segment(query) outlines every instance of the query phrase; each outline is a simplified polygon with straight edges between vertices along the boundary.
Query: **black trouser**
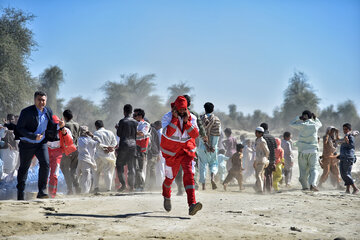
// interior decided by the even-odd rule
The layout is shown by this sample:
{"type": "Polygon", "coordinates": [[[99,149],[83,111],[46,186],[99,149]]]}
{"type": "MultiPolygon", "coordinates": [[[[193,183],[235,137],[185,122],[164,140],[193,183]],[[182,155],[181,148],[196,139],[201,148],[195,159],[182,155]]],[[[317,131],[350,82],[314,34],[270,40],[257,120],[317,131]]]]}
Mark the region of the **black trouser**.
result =
{"type": "Polygon", "coordinates": [[[20,161],[20,165],[17,178],[18,182],[17,186],[18,192],[24,192],[25,188],[25,183],[27,179],[28,171],[31,164],[32,159],[35,155],[39,162],[39,167],[38,188],[40,194],[45,194],[46,189],[47,185],[47,181],[49,174],[49,160],[48,147],[46,143],[39,143],[33,144],[20,141],[19,145],[20,161]]]}
{"type": "Polygon", "coordinates": [[[264,191],[271,192],[272,186],[272,178],[273,180],[272,174],[275,169],[274,170],[274,166],[273,164],[269,164],[264,170],[264,191]]]}
{"type": "Polygon", "coordinates": [[[73,186],[74,186],[77,193],[80,193],[80,190],[78,178],[76,174],[76,171],[78,163],[78,151],[76,151],[66,156],[64,153],[60,164],[61,172],[62,170],[67,186],[67,190],[70,194],[73,190],[73,186]]]}
{"type": "Polygon", "coordinates": [[[142,190],[145,186],[145,180],[147,160],[146,153],[144,152],[140,152],[140,150],[138,150],[136,155],[136,170],[135,168],[136,173],[135,184],[135,188],[142,188],[142,190]]]}
{"type": "Polygon", "coordinates": [[[122,187],[125,187],[125,185],[124,166],[127,165],[128,169],[128,174],[127,178],[129,187],[132,189],[134,188],[135,178],[135,155],[136,151],[135,147],[121,146],[119,146],[117,158],[116,163],[116,165],[119,181],[121,183],[122,187]]]}

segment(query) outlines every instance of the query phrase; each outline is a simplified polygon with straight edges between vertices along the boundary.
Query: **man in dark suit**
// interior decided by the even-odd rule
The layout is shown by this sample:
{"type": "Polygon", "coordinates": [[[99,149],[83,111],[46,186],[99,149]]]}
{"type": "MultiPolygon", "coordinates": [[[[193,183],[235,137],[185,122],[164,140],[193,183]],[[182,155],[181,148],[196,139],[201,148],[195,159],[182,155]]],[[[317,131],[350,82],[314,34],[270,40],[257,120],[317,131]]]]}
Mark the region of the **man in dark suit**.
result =
{"type": "MultiPolygon", "coordinates": [[[[48,107],[46,107],[46,103],[47,97],[45,92],[37,91],[34,95],[34,105],[27,107],[22,110],[16,127],[17,133],[20,138],[19,148],[20,158],[20,165],[17,178],[18,182],[17,186],[18,192],[18,200],[24,200],[24,196],[25,184],[29,168],[33,157],[36,156],[39,162],[39,169],[38,188],[39,190],[37,198],[48,198],[48,195],[45,193],[47,184],[47,179],[49,175],[49,156],[48,152],[47,141],[56,136],[57,126],[52,119],[52,110],[48,107]]],[[[60,129],[64,127],[65,123],[61,120],[59,124],[60,129]]]]}

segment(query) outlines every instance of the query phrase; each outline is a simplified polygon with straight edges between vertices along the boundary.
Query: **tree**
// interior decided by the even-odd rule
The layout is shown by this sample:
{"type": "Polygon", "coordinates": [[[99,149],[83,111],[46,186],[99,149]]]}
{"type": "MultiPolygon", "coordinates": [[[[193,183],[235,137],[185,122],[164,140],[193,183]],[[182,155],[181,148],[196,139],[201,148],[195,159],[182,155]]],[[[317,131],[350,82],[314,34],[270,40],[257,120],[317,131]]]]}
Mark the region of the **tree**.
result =
{"type": "Polygon", "coordinates": [[[34,19],[34,15],[30,14],[25,14],[23,11],[12,8],[5,8],[1,10],[2,14],[0,18],[0,114],[3,116],[9,113],[19,113],[22,108],[33,103],[33,95],[35,87],[35,79],[31,77],[27,67],[27,60],[30,55],[32,50],[36,47],[36,43],[33,38],[33,33],[26,25],[34,19]]]}
{"type": "Polygon", "coordinates": [[[64,111],[64,103],[65,99],[61,98],[60,98],[58,99],[57,100],[57,104],[56,102],[57,108],[56,106],[57,110],[57,114],[60,116],[62,116],[62,112],[64,111]]]}
{"type": "Polygon", "coordinates": [[[270,117],[265,113],[260,110],[254,110],[252,117],[251,124],[251,129],[253,130],[262,123],[269,123],[270,119],[270,117]]]}
{"type": "Polygon", "coordinates": [[[323,125],[323,126],[327,126],[334,125],[339,122],[339,116],[337,111],[335,110],[333,105],[331,105],[322,110],[321,111],[319,118],[321,121],[323,125]]]}
{"type": "Polygon", "coordinates": [[[153,81],[156,76],[154,74],[150,74],[142,76],[138,76],[138,74],[132,74],[128,75],[121,75],[121,82],[113,82],[109,81],[104,84],[101,89],[105,92],[105,97],[102,102],[102,110],[106,117],[106,124],[113,126],[123,117],[123,106],[126,104],[131,104],[135,108],[141,108],[145,110],[146,117],[151,121],[160,120],[162,116],[167,110],[161,102],[160,96],[153,94],[155,85],[153,81]]]}
{"type": "Polygon", "coordinates": [[[337,108],[337,112],[339,117],[340,123],[341,125],[346,122],[353,123],[351,124],[356,124],[359,120],[359,116],[355,105],[353,101],[349,100],[348,100],[343,103],[339,104],[337,108]]]}
{"type": "Polygon", "coordinates": [[[308,82],[308,78],[306,76],[303,72],[295,72],[293,77],[289,79],[289,84],[287,88],[284,93],[284,101],[282,106],[283,118],[283,123],[287,124],[294,118],[299,115],[305,110],[309,110],[316,113],[319,111],[318,105],[320,101],[320,98],[318,98],[311,86],[308,82]]]}
{"type": "Polygon", "coordinates": [[[65,108],[71,110],[73,114],[73,120],[77,122],[81,125],[85,125],[88,126],[91,131],[95,130],[94,124],[96,120],[101,120],[103,119],[103,115],[102,115],[99,107],[95,105],[92,101],[85,99],[81,96],[79,96],[70,99],[65,108]]]}
{"type": "Polygon", "coordinates": [[[167,102],[167,106],[170,106],[171,103],[175,101],[178,96],[187,95],[189,95],[193,101],[194,96],[192,95],[190,95],[190,93],[193,88],[189,86],[186,83],[182,82],[178,83],[180,84],[174,84],[169,87],[168,88],[169,94],[170,94],[167,102]]]}
{"type": "Polygon", "coordinates": [[[229,110],[229,117],[234,120],[236,120],[237,116],[238,116],[237,109],[236,105],[235,104],[231,104],[228,106],[229,110]]]}
{"type": "Polygon", "coordinates": [[[57,66],[51,66],[48,68],[46,68],[39,78],[40,84],[41,89],[47,93],[47,105],[51,107],[54,113],[61,113],[61,108],[60,110],[59,108],[60,112],[58,112],[58,101],[57,97],[59,90],[59,88],[60,84],[64,82],[63,75],[63,71],[57,66]]]}

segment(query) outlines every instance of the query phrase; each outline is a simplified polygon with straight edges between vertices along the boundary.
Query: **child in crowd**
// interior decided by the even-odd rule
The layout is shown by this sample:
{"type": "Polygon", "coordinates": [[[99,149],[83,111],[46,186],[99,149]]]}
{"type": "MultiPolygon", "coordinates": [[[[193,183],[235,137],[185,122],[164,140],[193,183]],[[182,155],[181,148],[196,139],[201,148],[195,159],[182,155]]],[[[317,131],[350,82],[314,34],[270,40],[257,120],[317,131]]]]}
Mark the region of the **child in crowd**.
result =
{"type": "Polygon", "coordinates": [[[238,182],[239,188],[241,190],[243,190],[242,181],[243,176],[242,175],[242,171],[244,170],[242,162],[242,158],[243,154],[242,153],[244,146],[241,144],[237,144],[236,147],[236,153],[234,153],[232,157],[228,160],[232,162],[232,166],[226,178],[223,183],[224,190],[226,191],[227,185],[233,178],[236,178],[238,182]]]}
{"type": "Polygon", "coordinates": [[[268,166],[269,162],[268,158],[270,152],[267,143],[263,137],[264,133],[264,128],[258,126],[255,130],[256,139],[255,143],[256,153],[256,158],[253,164],[253,166],[255,170],[255,174],[256,180],[254,188],[257,193],[259,193],[263,194],[264,192],[264,169],[268,166]]]}
{"type": "Polygon", "coordinates": [[[225,179],[225,176],[227,172],[226,165],[229,158],[225,156],[225,151],[224,149],[220,149],[218,153],[218,159],[219,167],[218,172],[220,180],[222,183],[225,179]]]}
{"type": "Polygon", "coordinates": [[[284,151],[281,147],[281,141],[279,138],[275,138],[276,144],[277,144],[277,148],[275,150],[275,170],[273,173],[273,187],[275,191],[279,191],[279,182],[281,181],[282,177],[282,171],[284,164],[284,151]]]}
{"type": "Polygon", "coordinates": [[[76,147],[73,143],[72,135],[70,129],[66,128],[64,122],[60,120],[56,115],[53,115],[53,122],[59,125],[59,130],[48,132],[50,132],[52,140],[47,143],[48,147],[50,172],[48,186],[48,191],[51,198],[55,198],[57,192],[58,178],[60,169],[60,165],[63,153],[66,155],[68,155],[76,151],[76,147]]]}
{"type": "MultiPolygon", "coordinates": [[[[235,152],[236,154],[236,147],[237,143],[236,138],[235,138],[231,136],[232,132],[233,131],[229,128],[226,128],[224,131],[226,138],[226,139],[222,141],[223,147],[224,145],[225,151],[226,151],[225,156],[230,158],[231,157],[232,157],[235,152]]],[[[228,171],[231,169],[231,161],[228,161],[226,166],[228,171]]]]}
{"type": "Polygon", "coordinates": [[[243,179],[245,183],[246,181],[246,179],[250,177],[254,174],[255,170],[254,172],[253,164],[255,156],[255,150],[253,149],[252,142],[250,139],[246,139],[248,140],[245,140],[245,146],[243,150],[243,161],[245,170],[243,175],[244,179],[243,179]]]}
{"type": "Polygon", "coordinates": [[[294,162],[294,158],[292,150],[291,133],[289,132],[284,132],[283,136],[283,140],[281,142],[281,146],[284,151],[284,168],[283,172],[285,177],[285,181],[286,187],[289,187],[290,185],[291,180],[292,176],[292,169],[294,162]]]}
{"type": "Polygon", "coordinates": [[[351,186],[353,190],[352,194],[356,194],[360,191],[359,190],[355,184],[351,174],[352,167],[355,162],[356,162],[355,147],[355,141],[354,135],[351,130],[352,130],[352,127],[350,123],[345,123],[343,126],[343,131],[345,135],[343,139],[338,139],[338,143],[341,143],[340,150],[340,154],[338,158],[340,159],[340,164],[339,164],[341,176],[345,184],[346,188],[346,193],[350,194],[350,188],[351,186]]]}

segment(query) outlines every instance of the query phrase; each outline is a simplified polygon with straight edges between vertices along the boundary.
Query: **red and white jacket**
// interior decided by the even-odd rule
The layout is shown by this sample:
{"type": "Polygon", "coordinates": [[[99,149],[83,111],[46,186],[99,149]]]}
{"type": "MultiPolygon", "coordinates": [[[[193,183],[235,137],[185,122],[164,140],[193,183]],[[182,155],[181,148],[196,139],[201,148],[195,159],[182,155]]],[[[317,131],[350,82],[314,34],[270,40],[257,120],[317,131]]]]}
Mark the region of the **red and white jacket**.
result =
{"type": "Polygon", "coordinates": [[[195,115],[191,114],[188,121],[185,125],[181,117],[177,118],[173,117],[171,112],[169,112],[163,116],[162,121],[162,125],[163,129],[161,139],[161,150],[162,154],[166,160],[166,165],[171,166],[173,161],[175,161],[177,154],[184,152],[189,156],[193,158],[195,157],[196,147],[195,139],[199,136],[199,130],[197,124],[197,119],[195,115]]]}
{"type": "Polygon", "coordinates": [[[150,136],[150,124],[144,120],[143,120],[138,123],[137,131],[140,132],[141,132],[145,135],[143,136],[137,136],[136,139],[136,145],[140,147],[141,151],[142,152],[146,152],[149,144],[150,136]]]}
{"type": "Polygon", "coordinates": [[[71,132],[68,128],[65,128],[67,134],[63,135],[61,130],[58,130],[58,136],[59,140],[55,141],[47,142],[48,148],[51,149],[56,149],[61,148],[62,152],[66,155],[68,156],[68,155],[76,151],[77,149],[73,142],[73,140],[71,132]]]}

